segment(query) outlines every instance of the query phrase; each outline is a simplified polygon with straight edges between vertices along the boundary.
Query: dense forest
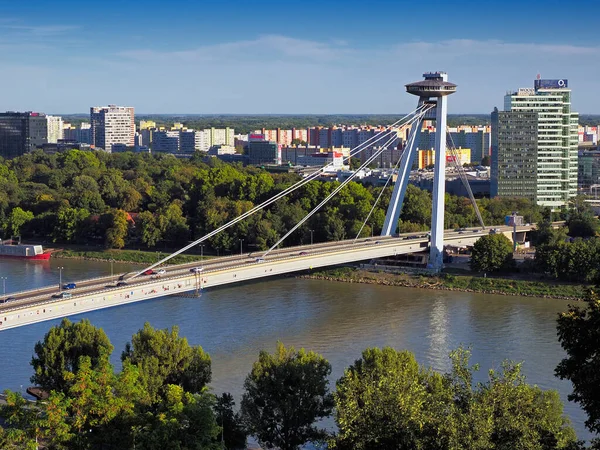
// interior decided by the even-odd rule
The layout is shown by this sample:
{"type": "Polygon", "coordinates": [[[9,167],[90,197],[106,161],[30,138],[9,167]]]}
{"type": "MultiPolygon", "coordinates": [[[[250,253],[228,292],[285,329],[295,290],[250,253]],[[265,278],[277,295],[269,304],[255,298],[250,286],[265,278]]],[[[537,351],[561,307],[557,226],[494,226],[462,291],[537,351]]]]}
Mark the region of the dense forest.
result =
{"type": "MultiPolygon", "coordinates": [[[[0,162],[0,234],[4,239],[20,234],[23,239],[70,244],[80,243],[102,245],[108,248],[166,248],[179,248],[235,218],[300,180],[296,174],[288,173],[273,174],[255,167],[226,164],[215,158],[183,160],[167,154],[154,155],[131,153],[111,154],[72,150],[62,153],[48,154],[38,151],[10,160],[0,162]]],[[[391,193],[389,186],[369,218],[369,213],[382,188],[351,182],[321,210],[289,237],[286,246],[310,242],[312,229],[314,241],[332,241],[356,237],[365,222],[360,236],[369,236],[380,232],[391,193]]],[[[265,249],[272,245],[338,186],[337,182],[310,181],[294,192],[212,238],[207,249],[223,253],[239,249],[239,239],[250,249],[265,249]]],[[[400,232],[429,230],[431,218],[431,194],[409,185],[399,225],[400,232]]],[[[536,222],[541,216],[540,209],[525,199],[480,199],[479,206],[486,224],[502,224],[506,215],[518,210],[529,222],[536,222]]],[[[477,225],[476,214],[468,198],[446,196],[446,229],[477,225]]]]}

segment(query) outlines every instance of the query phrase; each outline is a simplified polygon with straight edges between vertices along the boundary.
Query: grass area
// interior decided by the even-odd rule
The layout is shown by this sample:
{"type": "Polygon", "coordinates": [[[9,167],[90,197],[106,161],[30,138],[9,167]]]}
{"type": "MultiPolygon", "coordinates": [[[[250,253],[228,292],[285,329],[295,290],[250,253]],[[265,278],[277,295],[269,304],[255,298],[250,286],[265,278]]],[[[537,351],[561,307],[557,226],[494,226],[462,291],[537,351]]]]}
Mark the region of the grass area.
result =
{"type": "Polygon", "coordinates": [[[312,272],[309,277],[314,278],[341,281],[425,288],[442,289],[511,295],[577,299],[583,297],[587,286],[579,284],[520,280],[515,279],[490,277],[486,278],[478,276],[449,274],[437,275],[429,275],[397,274],[378,271],[369,271],[348,267],[342,267],[312,272]]]}
{"type": "MultiPolygon", "coordinates": [[[[127,262],[143,264],[152,264],[165,257],[170,253],[165,252],[130,250],[90,250],[64,249],[53,252],[53,257],[60,258],[75,258],[97,260],[103,260],[107,261],[112,260],[120,262],[127,262]]],[[[183,254],[177,256],[169,261],[169,264],[175,264],[199,261],[201,255],[187,255],[183,254]]],[[[210,259],[205,256],[204,259],[210,259]]]]}

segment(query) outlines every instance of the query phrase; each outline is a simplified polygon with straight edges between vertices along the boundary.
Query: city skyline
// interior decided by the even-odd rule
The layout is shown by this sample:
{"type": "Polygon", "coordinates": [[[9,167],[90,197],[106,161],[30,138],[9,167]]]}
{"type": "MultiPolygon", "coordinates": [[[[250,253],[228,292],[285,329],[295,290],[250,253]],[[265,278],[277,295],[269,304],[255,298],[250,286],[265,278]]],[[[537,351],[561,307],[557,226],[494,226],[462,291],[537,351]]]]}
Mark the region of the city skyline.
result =
{"type": "Polygon", "coordinates": [[[301,6],[283,5],[268,0],[248,4],[234,0],[227,5],[182,2],[174,9],[152,0],[140,7],[108,1],[100,11],[89,5],[61,0],[50,5],[40,2],[0,5],[0,48],[4,57],[0,69],[0,83],[11,88],[4,90],[0,110],[28,110],[62,114],[84,113],[95,104],[128,104],[143,114],[389,114],[413,110],[412,99],[405,92],[404,85],[420,79],[422,72],[444,70],[459,88],[449,103],[449,114],[486,114],[501,105],[505,91],[532,86],[537,74],[549,79],[566,78],[573,91],[573,108],[584,114],[598,113],[599,96],[591,83],[600,66],[599,32],[592,26],[582,26],[582,18],[593,3],[585,1],[572,5],[553,2],[528,7],[515,1],[481,3],[465,1],[458,7],[435,1],[423,5],[375,0],[366,7],[360,2],[305,2],[301,6]]]}

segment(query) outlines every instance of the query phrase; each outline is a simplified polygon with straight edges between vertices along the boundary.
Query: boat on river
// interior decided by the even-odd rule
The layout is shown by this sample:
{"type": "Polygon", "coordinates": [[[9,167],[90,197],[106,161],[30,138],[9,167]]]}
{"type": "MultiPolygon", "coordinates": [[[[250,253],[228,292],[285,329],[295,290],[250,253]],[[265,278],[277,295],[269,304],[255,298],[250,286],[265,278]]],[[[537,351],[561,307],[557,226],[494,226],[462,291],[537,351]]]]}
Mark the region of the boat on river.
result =
{"type": "Polygon", "coordinates": [[[21,244],[21,242],[15,243],[11,240],[0,240],[0,258],[17,258],[31,260],[49,260],[51,256],[51,251],[44,251],[42,245],[21,244]]]}

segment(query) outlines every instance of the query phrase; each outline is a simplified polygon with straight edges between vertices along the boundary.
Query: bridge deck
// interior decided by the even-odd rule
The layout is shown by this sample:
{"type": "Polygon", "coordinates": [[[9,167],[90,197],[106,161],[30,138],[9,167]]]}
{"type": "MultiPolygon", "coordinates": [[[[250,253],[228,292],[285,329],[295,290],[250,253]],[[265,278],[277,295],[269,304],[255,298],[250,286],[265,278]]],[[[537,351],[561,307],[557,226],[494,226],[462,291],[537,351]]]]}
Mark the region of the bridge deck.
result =
{"type": "MultiPolygon", "coordinates": [[[[159,278],[140,276],[132,279],[123,286],[115,286],[115,277],[104,277],[77,282],[77,289],[67,291],[73,296],[66,299],[56,299],[51,296],[57,293],[56,286],[52,286],[11,294],[16,300],[0,305],[0,331],[16,327],[109,307],[223,285],[311,269],[428,250],[429,238],[426,234],[413,234],[396,237],[376,237],[355,241],[344,241],[281,249],[273,252],[261,262],[261,252],[214,259],[204,262],[202,273],[191,273],[190,269],[199,266],[200,262],[169,267],[167,273],[159,278]]],[[[471,245],[480,237],[487,234],[488,230],[469,229],[457,232],[446,232],[445,242],[450,245],[471,245]]],[[[500,227],[503,233],[510,235],[512,228],[500,227]]],[[[518,227],[519,232],[530,231],[530,227],[518,227]]]]}

